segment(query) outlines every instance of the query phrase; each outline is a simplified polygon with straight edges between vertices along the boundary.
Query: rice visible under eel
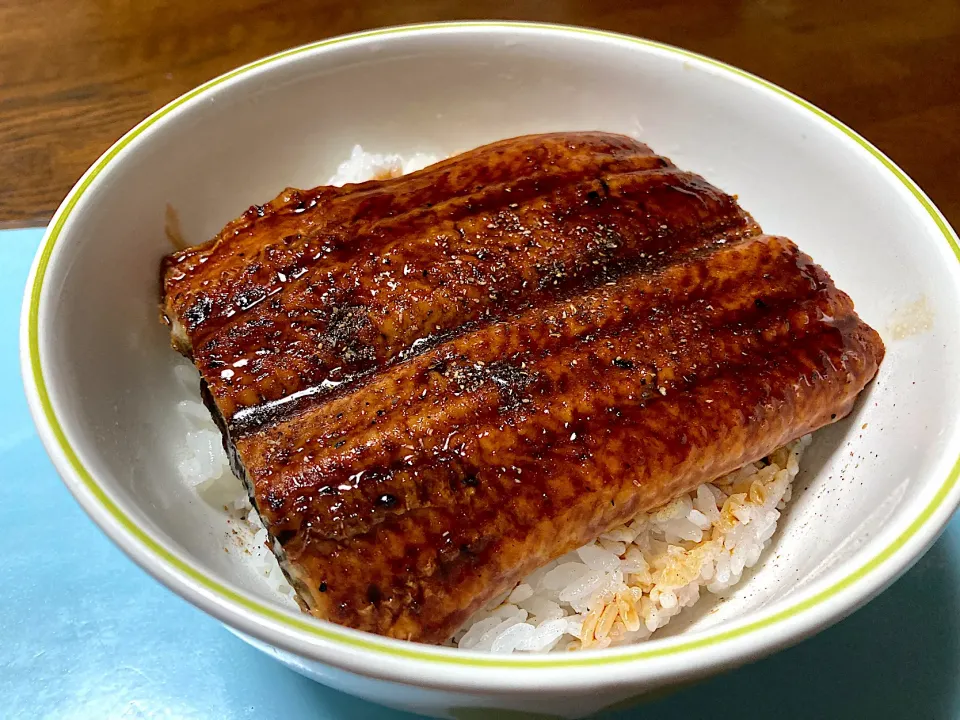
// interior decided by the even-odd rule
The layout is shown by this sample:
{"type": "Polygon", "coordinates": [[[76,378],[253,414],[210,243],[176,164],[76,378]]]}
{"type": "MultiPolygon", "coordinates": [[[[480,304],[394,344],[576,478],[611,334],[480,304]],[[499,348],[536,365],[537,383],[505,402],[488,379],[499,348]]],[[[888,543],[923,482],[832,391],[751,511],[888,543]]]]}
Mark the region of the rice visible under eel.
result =
{"type": "Polygon", "coordinates": [[[799,470],[799,460],[811,437],[807,436],[775,451],[771,456],[697,488],[696,492],[681,496],[668,505],[643,514],[605,534],[595,542],[542,567],[509,592],[472,617],[452,640],[459,648],[497,652],[597,649],[644,640],[700,598],[701,588],[716,594],[727,590],[739,581],[745,568],[754,567],[775,532],[780,513],[790,499],[792,483],[799,470]]]}

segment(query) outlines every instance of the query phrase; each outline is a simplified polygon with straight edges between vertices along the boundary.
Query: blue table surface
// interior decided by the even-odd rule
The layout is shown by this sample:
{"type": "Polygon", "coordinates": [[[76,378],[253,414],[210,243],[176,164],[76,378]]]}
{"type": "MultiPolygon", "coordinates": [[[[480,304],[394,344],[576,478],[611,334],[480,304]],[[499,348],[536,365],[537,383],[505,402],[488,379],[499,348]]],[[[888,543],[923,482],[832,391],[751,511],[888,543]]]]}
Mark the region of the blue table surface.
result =
{"type": "MultiPolygon", "coordinates": [[[[9,547],[0,557],[0,718],[188,718],[226,720],[245,718],[410,720],[416,716],[379,708],[304,679],[240,641],[219,624],[148,577],[101,534],[61,484],[32,426],[20,381],[17,340],[21,297],[29,266],[41,236],[40,230],[0,231],[0,527],[6,528],[9,547]]],[[[960,516],[929,553],[891,589],[845,621],[792,649],[656,702],[611,714],[607,718],[699,718],[752,718],[960,718],[960,516]]]]}

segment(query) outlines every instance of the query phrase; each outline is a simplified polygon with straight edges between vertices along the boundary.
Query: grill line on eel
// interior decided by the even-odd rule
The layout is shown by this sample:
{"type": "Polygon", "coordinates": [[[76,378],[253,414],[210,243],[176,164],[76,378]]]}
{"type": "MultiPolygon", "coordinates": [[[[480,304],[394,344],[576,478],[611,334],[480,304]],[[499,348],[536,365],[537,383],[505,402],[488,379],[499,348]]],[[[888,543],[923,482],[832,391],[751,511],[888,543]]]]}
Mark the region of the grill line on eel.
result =
{"type": "Polygon", "coordinates": [[[485,146],[404,177],[345,186],[286,191],[264,207],[255,206],[206,244],[170,255],[162,266],[163,314],[172,325],[174,346],[195,361],[236,472],[243,477],[302,607],[319,618],[398,638],[437,643],[450,636],[475,610],[540,566],[636,515],[773,451],[779,446],[846,415],[883,358],[883,343],[823,270],[786,238],[765,235],[732,198],[630,138],[602,133],[559,133],[517,138],[485,146]]]}

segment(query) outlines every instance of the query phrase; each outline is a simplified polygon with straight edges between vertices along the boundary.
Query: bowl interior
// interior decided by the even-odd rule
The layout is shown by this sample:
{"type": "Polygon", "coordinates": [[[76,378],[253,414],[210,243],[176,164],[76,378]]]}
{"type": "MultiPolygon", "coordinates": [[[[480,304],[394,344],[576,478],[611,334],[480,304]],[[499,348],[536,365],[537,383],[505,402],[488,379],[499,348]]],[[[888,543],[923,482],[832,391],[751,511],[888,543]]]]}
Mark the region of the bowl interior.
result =
{"type": "Polygon", "coordinates": [[[817,434],[773,548],[726,602],[706,599],[670,633],[710,627],[787,597],[840,566],[852,567],[884,539],[907,526],[940,486],[956,453],[960,346],[957,260],[935,223],[905,185],[851,138],[796,102],[738,74],[669,50],[625,40],[544,29],[464,28],[442,31],[415,31],[331,44],[294,54],[225,81],[149,125],[87,187],[67,220],[45,278],[40,315],[39,347],[55,411],[81,461],[133,519],[208,575],[280,602],[231,543],[226,513],[179,481],[175,450],[183,441],[186,421],[177,414],[176,359],[158,317],[158,262],[172,249],[163,232],[168,204],[173,208],[188,243],[203,242],[251,204],[265,202],[286,186],[309,187],[327,179],[356,143],[373,152],[452,154],[498,138],[550,130],[599,129],[636,135],[662,154],[737,196],[768,232],[789,236],[828,270],[886,342],[888,353],[877,382],[866,391],[851,417],[817,434]]]}

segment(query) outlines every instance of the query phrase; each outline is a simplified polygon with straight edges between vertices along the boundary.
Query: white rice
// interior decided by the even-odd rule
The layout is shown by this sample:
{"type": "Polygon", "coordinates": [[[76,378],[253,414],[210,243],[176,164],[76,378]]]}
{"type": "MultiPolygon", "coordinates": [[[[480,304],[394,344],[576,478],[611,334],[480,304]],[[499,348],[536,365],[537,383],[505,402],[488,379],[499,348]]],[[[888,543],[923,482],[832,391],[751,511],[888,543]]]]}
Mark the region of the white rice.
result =
{"type": "Polygon", "coordinates": [[[350,157],[339,165],[336,173],[327,181],[328,185],[340,186],[345,184],[362,182],[375,178],[382,179],[388,177],[395,177],[417,171],[440,160],[436,155],[421,153],[417,153],[407,158],[394,154],[379,154],[365,152],[360,145],[355,145],[352,150],[350,157]]]}
{"type": "MultiPolygon", "coordinates": [[[[716,595],[727,591],[740,581],[745,569],[753,567],[771,541],[782,509],[789,500],[803,450],[811,441],[810,435],[775,451],[769,458],[746,466],[608,532],[596,541],[543,566],[469,619],[450,641],[459,648],[500,653],[597,649],[644,640],[698,600],[703,589],[716,595]]],[[[294,594],[269,547],[268,536],[239,479],[232,474],[215,425],[198,395],[198,375],[186,360],[173,368],[186,390],[176,409],[191,425],[177,459],[182,480],[208,499],[214,495],[236,522],[234,536],[257,571],[286,604],[294,604],[294,594]]],[[[401,156],[368,154],[357,145],[328,184],[340,184],[408,173],[437,161],[436,157],[419,153],[405,160],[401,156]]]]}
{"type": "Polygon", "coordinates": [[[269,546],[269,538],[258,513],[252,506],[242,481],[232,473],[227,455],[223,449],[221,435],[208,410],[199,397],[199,375],[195,367],[187,360],[180,360],[174,367],[174,372],[183,389],[183,397],[177,401],[177,414],[187,422],[184,445],[179,449],[176,458],[178,471],[185,485],[195,490],[208,505],[222,509],[228,516],[227,522],[231,528],[228,539],[250,563],[252,568],[281,599],[287,606],[298,607],[294,593],[269,546]]]}

